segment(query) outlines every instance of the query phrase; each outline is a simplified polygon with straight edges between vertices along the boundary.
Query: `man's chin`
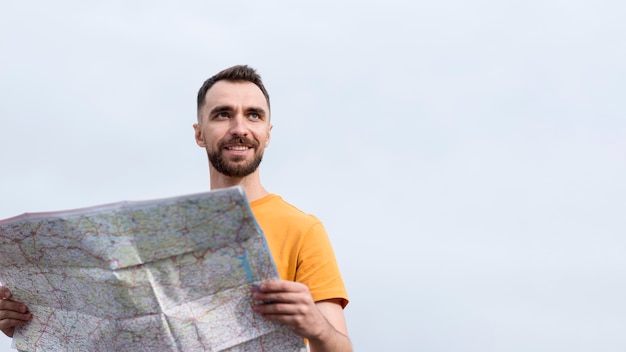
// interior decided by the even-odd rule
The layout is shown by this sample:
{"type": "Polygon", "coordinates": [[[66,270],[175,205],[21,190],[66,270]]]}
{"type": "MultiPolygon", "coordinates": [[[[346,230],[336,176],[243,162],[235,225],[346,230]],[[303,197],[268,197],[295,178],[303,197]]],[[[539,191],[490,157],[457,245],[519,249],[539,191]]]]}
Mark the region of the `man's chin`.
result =
{"type": "Polygon", "coordinates": [[[258,165],[253,166],[251,163],[245,163],[241,164],[233,163],[229,163],[226,165],[223,164],[219,165],[213,165],[214,168],[220,173],[226,176],[231,177],[235,177],[242,178],[247,176],[253,173],[258,169],[258,165]]]}
{"type": "Polygon", "coordinates": [[[229,177],[237,177],[241,178],[249,175],[255,172],[260,164],[262,159],[262,157],[249,160],[244,156],[232,156],[227,159],[222,157],[209,158],[210,163],[217,172],[229,177]]]}

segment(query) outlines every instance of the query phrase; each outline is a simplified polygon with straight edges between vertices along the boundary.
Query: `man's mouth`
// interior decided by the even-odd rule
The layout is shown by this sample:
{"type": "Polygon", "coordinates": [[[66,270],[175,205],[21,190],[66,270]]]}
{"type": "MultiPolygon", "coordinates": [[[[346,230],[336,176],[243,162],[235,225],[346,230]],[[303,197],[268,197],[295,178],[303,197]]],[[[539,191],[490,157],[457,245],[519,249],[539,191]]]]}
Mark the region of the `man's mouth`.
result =
{"type": "Polygon", "coordinates": [[[244,138],[240,137],[236,137],[226,141],[222,141],[219,146],[220,147],[225,150],[235,152],[243,152],[254,149],[258,148],[258,142],[252,139],[244,138]]]}
{"type": "Polygon", "coordinates": [[[250,149],[251,147],[243,145],[236,145],[234,146],[227,146],[226,149],[229,150],[240,151],[244,151],[250,149]]]}

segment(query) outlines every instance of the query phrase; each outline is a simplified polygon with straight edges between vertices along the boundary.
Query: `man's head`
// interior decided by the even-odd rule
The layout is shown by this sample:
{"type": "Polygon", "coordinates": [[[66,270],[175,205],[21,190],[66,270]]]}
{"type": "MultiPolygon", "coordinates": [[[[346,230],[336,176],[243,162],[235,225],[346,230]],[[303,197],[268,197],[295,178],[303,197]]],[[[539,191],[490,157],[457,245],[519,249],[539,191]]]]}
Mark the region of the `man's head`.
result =
{"type": "Polygon", "coordinates": [[[195,136],[197,144],[205,149],[209,159],[211,173],[216,172],[227,177],[242,178],[256,172],[261,161],[265,147],[269,144],[271,127],[270,119],[269,96],[263,85],[259,75],[253,69],[246,66],[234,66],[219,73],[205,81],[198,93],[198,123],[194,124],[195,136]]]}

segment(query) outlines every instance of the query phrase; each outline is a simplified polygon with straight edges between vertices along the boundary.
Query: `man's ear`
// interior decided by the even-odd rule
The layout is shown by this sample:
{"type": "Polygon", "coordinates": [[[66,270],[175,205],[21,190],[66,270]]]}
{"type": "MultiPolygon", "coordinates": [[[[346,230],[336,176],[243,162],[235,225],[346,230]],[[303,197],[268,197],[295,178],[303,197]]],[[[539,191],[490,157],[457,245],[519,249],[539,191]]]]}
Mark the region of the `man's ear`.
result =
{"type": "Polygon", "coordinates": [[[273,126],[274,125],[270,124],[267,134],[266,144],[265,147],[268,147],[270,143],[271,137],[271,131],[273,127],[273,126]]]}
{"type": "Polygon", "coordinates": [[[195,134],[195,138],[197,145],[204,148],[205,146],[206,148],[206,143],[203,136],[202,131],[198,123],[194,123],[193,126],[195,134]]]}

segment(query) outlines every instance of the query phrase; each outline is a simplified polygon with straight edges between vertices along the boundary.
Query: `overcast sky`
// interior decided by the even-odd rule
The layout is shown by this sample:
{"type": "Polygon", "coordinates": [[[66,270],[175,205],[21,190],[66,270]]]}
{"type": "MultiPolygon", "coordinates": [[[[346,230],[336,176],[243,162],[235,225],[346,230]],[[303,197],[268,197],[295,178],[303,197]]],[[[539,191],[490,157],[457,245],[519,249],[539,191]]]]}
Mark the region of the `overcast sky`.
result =
{"type": "MultiPolygon", "coordinates": [[[[30,212],[68,209],[124,200],[154,199],[209,190],[206,155],[193,141],[196,90],[207,77],[233,64],[248,64],[260,70],[272,99],[273,136],[261,168],[265,187],[325,221],[351,298],[345,314],[356,351],[626,351],[626,27],[624,2],[616,0],[444,1],[179,1],[112,1],[100,2],[62,1],[3,1],[0,18],[0,219],[30,212]]],[[[10,351],[10,339],[0,336],[0,352],[10,351]]]]}

